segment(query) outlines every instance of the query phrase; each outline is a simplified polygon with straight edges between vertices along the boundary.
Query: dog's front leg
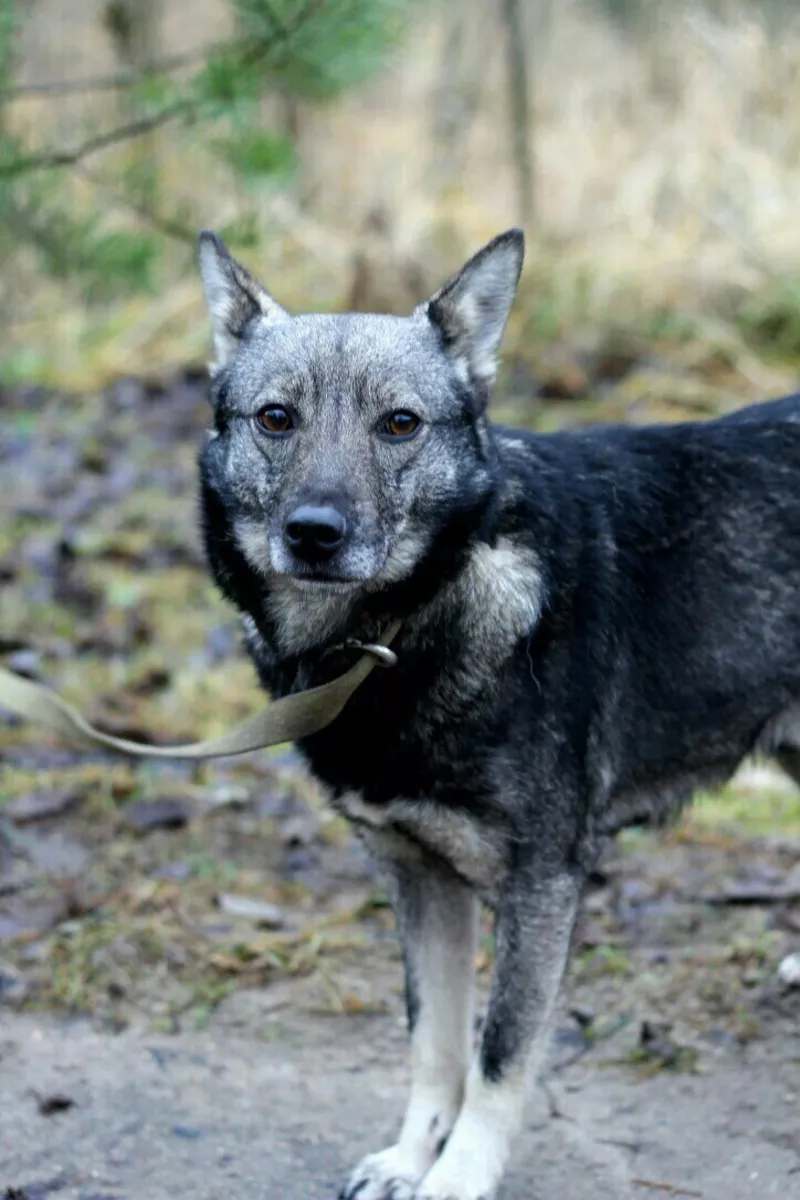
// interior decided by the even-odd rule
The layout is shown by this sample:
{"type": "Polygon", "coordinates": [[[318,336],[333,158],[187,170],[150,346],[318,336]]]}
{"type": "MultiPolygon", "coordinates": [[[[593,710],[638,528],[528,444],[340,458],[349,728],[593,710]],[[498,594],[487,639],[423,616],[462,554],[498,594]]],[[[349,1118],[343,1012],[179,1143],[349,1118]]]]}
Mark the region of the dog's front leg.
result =
{"type": "Polygon", "coordinates": [[[471,1051],[473,1018],[474,966],[477,939],[478,905],[474,893],[441,862],[419,856],[417,861],[402,861],[386,856],[378,841],[374,847],[383,860],[403,947],[408,1018],[411,1041],[411,1095],[397,1144],[362,1160],[340,1193],[342,1200],[410,1200],[440,1150],[456,1120],[462,1100],[471,1051]]]}
{"type": "Polygon", "coordinates": [[[479,1055],[469,1072],[463,1104],[447,1145],[416,1192],[417,1200],[489,1200],[494,1196],[505,1169],[512,1139],[520,1127],[523,1115],[527,1081],[545,1048],[549,1022],[565,966],[580,893],[580,882],[567,871],[546,881],[531,879],[523,871],[513,879],[498,903],[496,915],[496,961],[488,1012],[479,1055]]]}

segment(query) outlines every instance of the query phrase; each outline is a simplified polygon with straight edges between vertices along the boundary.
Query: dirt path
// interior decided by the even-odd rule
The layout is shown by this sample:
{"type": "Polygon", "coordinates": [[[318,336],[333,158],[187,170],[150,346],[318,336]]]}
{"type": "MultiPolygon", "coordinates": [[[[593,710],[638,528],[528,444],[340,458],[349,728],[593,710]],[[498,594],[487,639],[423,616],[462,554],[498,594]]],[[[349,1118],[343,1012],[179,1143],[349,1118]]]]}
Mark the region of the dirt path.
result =
{"type": "MultiPolygon", "coordinates": [[[[88,1024],[26,1014],[4,1016],[0,1033],[0,1183],[32,1200],[51,1195],[58,1200],[219,1200],[228,1196],[243,1200],[330,1200],[343,1173],[362,1154],[392,1137],[405,1086],[404,1041],[396,1013],[381,1016],[272,1022],[268,1041],[215,1028],[201,1034],[151,1035],[131,1029],[117,1036],[93,1031],[88,1024]],[[75,1102],[65,1111],[43,1116],[39,1105],[57,1095],[75,1102]]],[[[724,1049],[705,1059],[703,1075],[677,1075],[665,1072],[637,1082],[630,1068],[605,1067],[598,1047],[569,1066],[557,1037],[546,1089],[536,1092],[514,1172],[503,1194],[504,1200],[615,1200],[694,1196],[709,1200],[759,1200],[800,1197],[800,1028],[780,1021],[769,1038],[741,1050],[724,1049]]]]}

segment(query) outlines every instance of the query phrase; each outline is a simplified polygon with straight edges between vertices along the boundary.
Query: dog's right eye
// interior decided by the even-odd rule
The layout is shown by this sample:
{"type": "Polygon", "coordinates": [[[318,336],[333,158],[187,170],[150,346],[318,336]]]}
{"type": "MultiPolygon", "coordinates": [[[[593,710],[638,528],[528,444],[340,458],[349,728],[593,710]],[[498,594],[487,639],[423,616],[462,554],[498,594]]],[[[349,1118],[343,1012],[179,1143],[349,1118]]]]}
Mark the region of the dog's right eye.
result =
{"type": "Polygon", "coordinates": [[[279,436],[289,433],[293,427],[293,422],[290,412],[281,406],[268,406],[257,413],[257,420],[262,429],[270,435],[279,436]]]}
{"type": "Polygon", "coordinates": [[[385,420],[383,426],[383,433],[391,438],[407,440],[416,433],[420,425],[420,419],[412,412],[405,410],[399,410],[390,414],[385,420]]]}

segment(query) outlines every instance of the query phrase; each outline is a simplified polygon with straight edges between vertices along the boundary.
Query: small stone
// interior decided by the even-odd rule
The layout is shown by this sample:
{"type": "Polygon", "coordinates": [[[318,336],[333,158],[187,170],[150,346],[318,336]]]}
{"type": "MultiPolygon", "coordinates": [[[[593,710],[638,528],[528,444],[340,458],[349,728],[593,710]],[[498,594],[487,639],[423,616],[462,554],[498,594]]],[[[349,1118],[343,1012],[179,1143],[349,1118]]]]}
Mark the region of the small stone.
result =
{"type": "Polygon", "coordinates": [[[784,957],[778,968],[778,977],[781,983],[790,988],[800,988],[800,952],[796,952],[784,957]]]}
{"type": "Polygon", "coordinates": [[[247,807],[251,800],[250,790],[241,784],[222,784],[210,790],[207,796],[207,802],[210,808],[231,807],[240,809],[247,807]]]}
{"type": "Polygon", "coordinates": [[[155,874],[156,878],[169,879],[180,882],[184,881],[192,876],[194,869],[191,863],[186,861],[175,861],[164,864],[155,874]]]}
{"type": "Polygon", "coordinates": [[[278,906],[254,897],[232,894],[220,893],[217,898],[217,902],[220,908],[229,915],[254,921],[257,925],[273,929],[281,928],[285,923],[286,918],[284,911],[278,906]]]}
{"type": "Polygon", "coordinates": [[[196,1128],[180,1124],[176,1124],[172,1128],[173,1135],[189,1140],[196,1140],[202,1138],[202,1131],[196,1128]]]}
{"type": "Polygon", "coordinates": [[[54,1093],[46,1095],[37,1095],[36,1097],[39,1113],[44,1116],[50,1116],[67,1111],[74,1107],[76,1102],[72,1098],[60,1093],[54,1093]]]}
{"type": "Polygon", "coordinates": [[[280,822],[278,830],[278,836],[283,845],[294,848],[310,846],[318,835],[319,827],[319,820],[311,808],[288,817],[280,822]]]}
{"type": "Polygon", "coordinates": [[[26,649],[17,651],[9,656],[8,665],[11,670],[18,674],[34,680],[39,680],[41,673],[41,658],[38,652],[26,649]]]}

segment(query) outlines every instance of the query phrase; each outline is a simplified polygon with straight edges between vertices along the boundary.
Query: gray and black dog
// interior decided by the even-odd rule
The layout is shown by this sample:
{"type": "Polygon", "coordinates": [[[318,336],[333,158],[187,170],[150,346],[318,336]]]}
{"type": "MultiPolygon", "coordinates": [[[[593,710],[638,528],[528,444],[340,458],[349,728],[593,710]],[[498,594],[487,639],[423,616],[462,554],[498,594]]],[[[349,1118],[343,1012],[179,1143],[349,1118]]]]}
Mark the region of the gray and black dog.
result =
{"type": "Polygon", "coordinates": [[[773,755],[797,778],[800,773],[800,396],[755,406],[712,422],[534,435],[495,426],[486,418],[497,353],[520,275],[524,237],[515,229],[496,238],[412,315],[289,315],[228,253],[215,234],[201,235],[200,263],[214,334],[213,427],[200,459],[205,541],[214,577],[244,617],[247,644],[265,687],[276,697],[326,681],[353,664],[345,639],[373,640],[399,617],[395,667],[373,672],[331,726],[302,742],[301,751],[385,869],[404,950],[412,1061],[411,1100],[396,1144],[360,1162],[339,1195],[344,1200],[490,1200],[499,1186],[563,975],[582,889],[605,837],[628,823],[668,818],[698,789],[719,785],[754,750],[773,755]],[[480,1049],[473,1055],[473,978],[480,896],[494,909],[497,958],[480,1049]]]}

